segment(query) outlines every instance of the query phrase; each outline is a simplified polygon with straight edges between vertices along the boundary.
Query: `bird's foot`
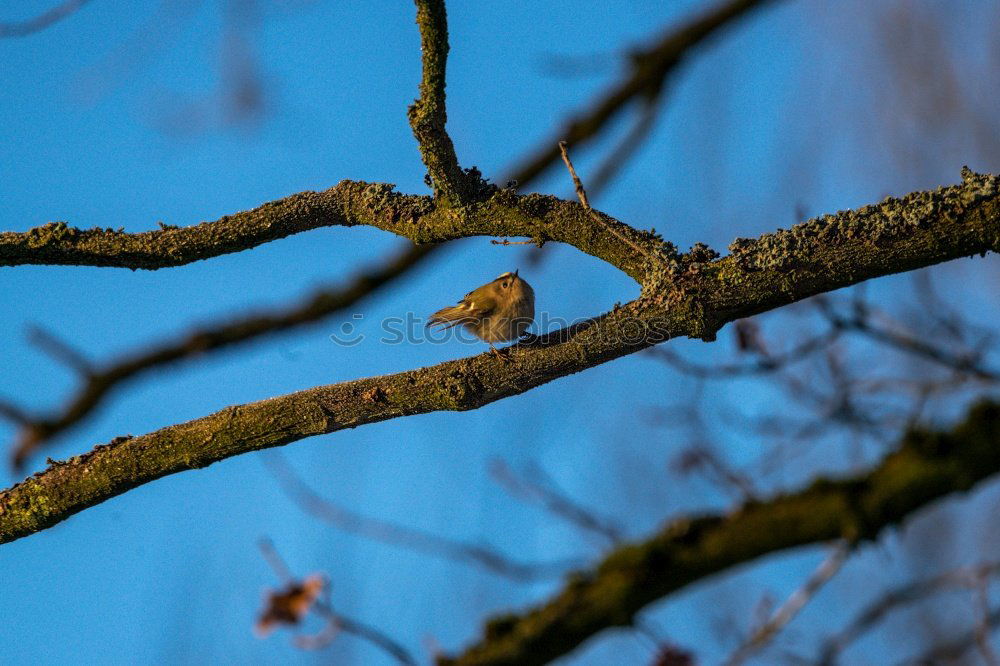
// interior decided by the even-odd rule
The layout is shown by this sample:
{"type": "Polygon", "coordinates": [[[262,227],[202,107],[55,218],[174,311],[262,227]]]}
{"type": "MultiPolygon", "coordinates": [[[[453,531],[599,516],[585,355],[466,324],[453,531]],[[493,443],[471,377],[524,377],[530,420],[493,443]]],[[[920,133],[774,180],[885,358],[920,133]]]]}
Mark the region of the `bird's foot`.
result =
{"type": "Polygon", "coordinates": [[[499,360],[504,363],[511,363],[512,361],[510,354],[510,348],[508,347],[499,350],[492,345],[490,345],[490,350],[493,356],[499,360]]]}

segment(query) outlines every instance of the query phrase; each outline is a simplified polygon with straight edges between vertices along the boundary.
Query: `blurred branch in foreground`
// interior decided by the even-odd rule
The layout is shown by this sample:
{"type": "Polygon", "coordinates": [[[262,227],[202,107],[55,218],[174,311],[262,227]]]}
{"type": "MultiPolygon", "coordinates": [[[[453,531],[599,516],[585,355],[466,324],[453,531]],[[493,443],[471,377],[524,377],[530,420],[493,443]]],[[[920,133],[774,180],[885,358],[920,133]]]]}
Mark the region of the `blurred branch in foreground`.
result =
{"type": "Polygon", "coordinates": [[[66,0],[66,1],[30,19],[19,22],[0,22],[0,38],[23,37],[41,31],[50,26],[73,14],[90,0],[66,0]]]}
{"type": "Polygon", "coordinates": [[[642,608],[704,578],[765,555],[801,546],[843,539],[852,545],[877,538],[886,528],[897,524],[929,504],[952,493],[967,490],[1000,471],[1000,403],[982,402],[969,409],[965,420],[945,432],[914,428],[901,437],[900,447],[863,475],[841,479],[819,478],[800,491],[746,504],[735,512],[674,520],[649,539],[620,547],[608,555],[598,567],[572,575],[565,587],[545,602],[525,612],[498,616],[487,624],[481,640],[453,658],[440,658],[441,665],[541,664],[568,653],[586,639],[608,627],[628,625],[642,608]]]}

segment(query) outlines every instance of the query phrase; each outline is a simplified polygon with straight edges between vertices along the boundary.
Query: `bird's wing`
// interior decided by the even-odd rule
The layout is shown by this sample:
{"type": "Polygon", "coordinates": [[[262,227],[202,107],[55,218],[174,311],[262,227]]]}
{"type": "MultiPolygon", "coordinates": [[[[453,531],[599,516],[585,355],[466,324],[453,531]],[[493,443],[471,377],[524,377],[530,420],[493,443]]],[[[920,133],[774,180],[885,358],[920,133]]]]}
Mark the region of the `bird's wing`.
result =
{"type": "Polygon", "coordinates": [[[476,321],[489,316],[496,308],[496,301],[494,297],[478,289],[471,292],[456,305],[444,308],[434,313],[428,320],[428,326],[437,325],[443,325],[446,329],[459,324],[476,321]]]}

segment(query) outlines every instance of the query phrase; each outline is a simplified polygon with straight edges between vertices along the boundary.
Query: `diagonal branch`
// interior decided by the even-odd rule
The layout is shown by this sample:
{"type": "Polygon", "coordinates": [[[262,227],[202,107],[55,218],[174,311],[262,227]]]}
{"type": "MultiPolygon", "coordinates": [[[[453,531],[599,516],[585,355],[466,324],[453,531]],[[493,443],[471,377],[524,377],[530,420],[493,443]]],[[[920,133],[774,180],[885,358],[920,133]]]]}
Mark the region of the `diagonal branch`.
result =
{"type": "Polygon", "coordinates": [[[453,659],[440,659],[439,664],[520,665],[542,664],[569,652],[596,633],[608,627],[631,624],[641,608],[688,585],[770,553],[841,538],[854,542],[872,539],[926,505],[953,492],[964,491],[1000,471],[1000,403],[985,402],[971,408],[964,421],[949,431],[934,432],[916,429],[905,434],[898,449],[865,475],[840,480],[818,479],[805,489],[761,502],[750,502],[734,513],[680,519],[669,523],[650,539],[615,550],[596,569],[576,574],[564,588],[547,602],[523,613],[501,616],[489,623],[481,641],[453,659]]]}
{"type": "Polygon", "coordinates": [[[229,322],[202,327],[164,345],[145,346],[140,350],[102,368],[89,368],[82,376],[82,385],[73,397],[59,410],[50,416],[31,418],[20,423],[20,431],[13,455],[14,469],[20,469],[31,454],[55,437],[75,426],[92,414],[114,390],[152,370],[170,366],[202,355],[208,352],[230,348],[279,331],[286,331],[313,323],[357,304],[431,255],[440,245],[425,245],[408,248],[389,261],[356,277],[344,287],[320,290],[302,303],[288,309],[248,315],[229,322]]]}
{"type": "MultiPolygon", "coordinates": [[[[803,223],[790,230],[733,242],[730,256],[704,264],[686,263],[684,273],[649,273],[642,297],[604,315],[511,347],[506,362],[486,354],[401,373],[334,384],[227,409],[205,417],[133,438],[123,438],[63,463],[58,463],[0,494],[0,543],[22,537],[57,523],[79,511],[158,478],[252,451],[286,444],[307,437],[399,417],[431,412],[471,410],[679,336],[712,339],[723,324],[872,278],[998,249],[1000,242],[1000,178],[963,171],[963,184],[922,192],[803,223]]],[[[582,223],[589,219],[580,205],[573,206],[582,223]]],[[[600,227],[588,227],[599,238],[600,227]]],[[[585,237],[586,248],[595,240],[585,237]]]]}
{"type": "Polygon", "coordinates": [[[562,139],[571,147],[577,147],[596,137],[607,124],[633,103],[657,98],[669,74],[697,47],[720,30],[753,9],[764,5],[773,0],[730,0],[710,12],[679,27],[672,27],[649,49],[631,54],[632,75],[620,82],[602,97],[569,119],[553,138],[542,142],[534,154],[513,170],[512,178],[522,183],[534,179],[559,160],[560,154],[557,144],[562,139]]]}
{"type": "Polygon", "coordinates": [[[559,575],[573,565],[570,561],[529,563],[517,561],[490,547],[461,542],[418,529],[365,516],[324,498],[298,476],[284,458],[276,455],[266,460],[266,464],[287,496],[305,512],[339,530],[375,541],[400,547],[460,563],[475,565],[514,581],[527,582],[559,575]]]}
{"type": "Polygon", "coordinates": [[[50,26],[73,14],[90,0],[64,0],[63,2],[40,14],[30,19],[20,22],[0,23],[0,38],[23,37],[41,31],[50,26]]]}

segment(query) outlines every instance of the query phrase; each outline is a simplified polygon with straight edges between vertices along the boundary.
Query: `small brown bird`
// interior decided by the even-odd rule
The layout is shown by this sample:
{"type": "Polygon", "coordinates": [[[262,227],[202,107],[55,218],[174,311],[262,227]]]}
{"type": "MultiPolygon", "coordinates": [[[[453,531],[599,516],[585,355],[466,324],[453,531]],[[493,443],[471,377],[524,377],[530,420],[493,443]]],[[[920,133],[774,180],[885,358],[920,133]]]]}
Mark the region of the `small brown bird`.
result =
{"type": "Polygon", "coordinates": [[[488,344],[495,353],[494,343],[512,341],[521,337],[534,320],[534,292],[530,285],[514,271],[502,274],[492,281],[470,292],[454,306],[443,308],[430,316],[427,326],[439,325],[446,329],[460,324],[488,344]]]}

